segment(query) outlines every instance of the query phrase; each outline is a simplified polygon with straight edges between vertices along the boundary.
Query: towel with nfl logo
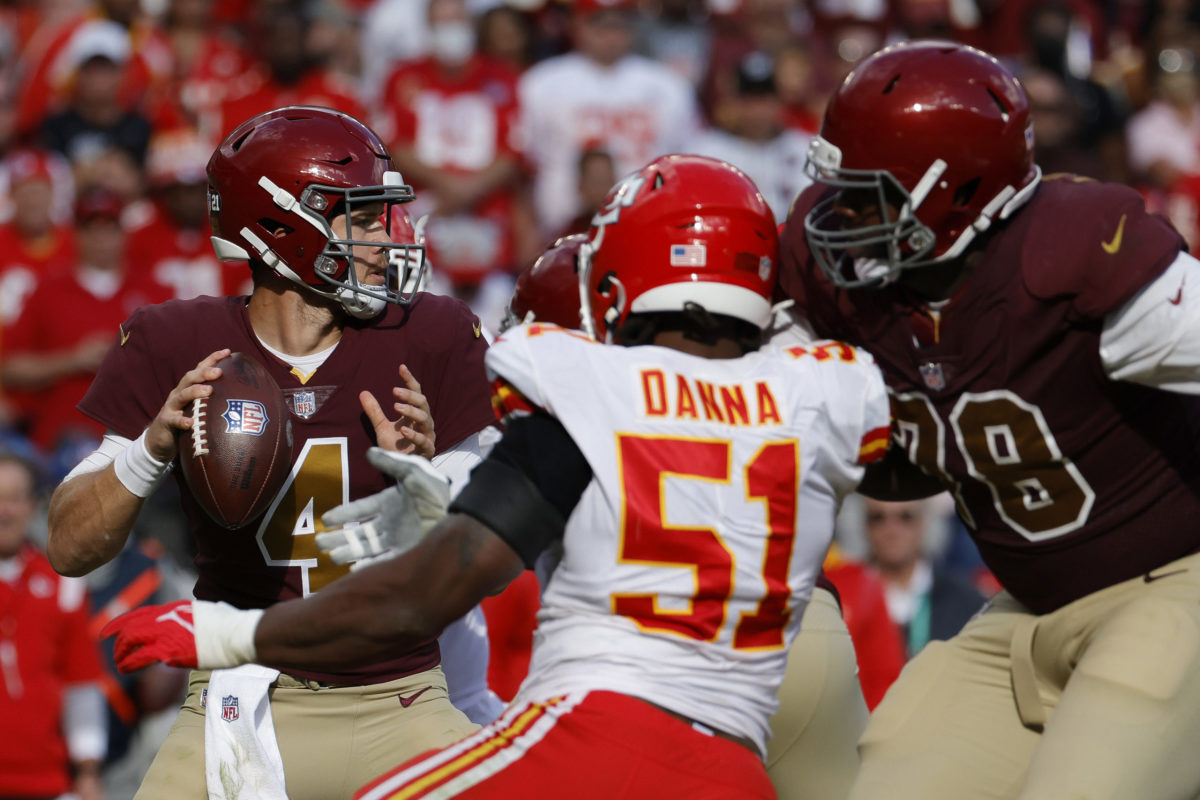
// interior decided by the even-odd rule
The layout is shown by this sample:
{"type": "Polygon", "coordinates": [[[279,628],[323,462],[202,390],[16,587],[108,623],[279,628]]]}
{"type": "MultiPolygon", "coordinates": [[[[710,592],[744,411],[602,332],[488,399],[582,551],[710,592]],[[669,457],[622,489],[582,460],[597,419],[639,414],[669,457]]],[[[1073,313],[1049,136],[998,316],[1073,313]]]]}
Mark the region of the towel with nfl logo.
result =
{"type": "Polygon", "coordinates": [[[208,685],[205,718],[205,768],[209,800],[287,800],[284,770],[273,724],[268,695],[270,686],[279,676],[279,671],[253,664],[247,664],[236,668],[213,670],[208,685]]]}

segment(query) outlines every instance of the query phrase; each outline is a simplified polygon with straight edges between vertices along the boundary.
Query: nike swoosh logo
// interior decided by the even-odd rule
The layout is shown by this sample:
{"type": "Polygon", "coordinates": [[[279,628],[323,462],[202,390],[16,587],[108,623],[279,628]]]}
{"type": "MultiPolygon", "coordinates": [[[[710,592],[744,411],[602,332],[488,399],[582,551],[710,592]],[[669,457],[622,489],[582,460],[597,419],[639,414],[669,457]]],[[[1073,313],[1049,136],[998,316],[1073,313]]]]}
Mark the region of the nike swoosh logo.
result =
{"type": "Polygon", "coordinates": [[[128,340],[131,334],[124,331],[123,329],[123,325],[119,324],[120,346],[124,346],[124,345],[128,340]]]}
{"type": "Polygon", "coordinates": [[[1126,220],[1126,215],[1122,215],[1119,221],[1117,229],[1111,241],[1107,242],[1102,242],[1101,245],[1105,252],[1111,255],[1115,255],[1120,249],[1123,237],[1123,231],[1126,220]]]}
{"type": "Polygon", "coordinates": [[[421,695],[432,687],[427,686],[416,692],[406,697],[404,696],[397,696],[402,707],[407,708],[421,695]]]}
{"type": "Polygon", "coordinates": [[[1174,305],[1179,305],[1182,299],[1182,294],[1184,286],[1186,282],[1186,276],[1182,282],[1179,289],[1176,295],[1167,302],[1174,305]]]}
{"type": "Polygon", "coordinates": [[[1164,578],[1184,573],[1188,571],[1187,569],[1180,569],[1172,571],[1156,574],[1149,572],[1144,575],[1144,582],[1149,583],[1164,578]]]}

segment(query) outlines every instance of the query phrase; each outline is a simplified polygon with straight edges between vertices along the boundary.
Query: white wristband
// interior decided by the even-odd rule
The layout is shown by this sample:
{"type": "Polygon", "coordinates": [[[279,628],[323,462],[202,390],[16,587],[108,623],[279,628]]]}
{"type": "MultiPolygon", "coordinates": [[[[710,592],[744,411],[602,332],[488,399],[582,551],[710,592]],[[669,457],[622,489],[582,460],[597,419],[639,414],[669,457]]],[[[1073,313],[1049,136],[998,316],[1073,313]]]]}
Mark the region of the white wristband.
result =
{"type": "Polygon", "coordinates": [[[141,435],[120,452],[112,463],[117,478],[131,493],[140,498],[149,497],[170,470],[172,462],[161,462],[150,455],[145,444],[146,434],[144,430],[141,435]]]}
{"type": "Polygon", "coordinates": [[[246,610],[238,609],[227,603],[195,600],[193,604],[193,619],[198,669],[213,669],[233,667],[254,662],[256,655],[254,636],[257,625],[264,612],[260,609],[246,610]]]}

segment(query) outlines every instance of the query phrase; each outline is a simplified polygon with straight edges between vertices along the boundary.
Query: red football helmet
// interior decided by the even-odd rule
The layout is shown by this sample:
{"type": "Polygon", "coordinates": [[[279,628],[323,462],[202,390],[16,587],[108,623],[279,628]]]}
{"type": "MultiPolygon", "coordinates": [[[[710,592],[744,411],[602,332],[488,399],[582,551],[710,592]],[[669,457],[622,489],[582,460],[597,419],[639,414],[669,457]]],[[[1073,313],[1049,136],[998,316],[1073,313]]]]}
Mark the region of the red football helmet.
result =
{"type": "Polygon", "coordinates": [[[580,255],[580,297],[584,330],[598,340],[612,341],[614,331],[632,314],[651,312],[677,312],[696,305],[711,313],[731,316],[763,328],[771,320],[771,297],[777,273],[778,236],[772,213],[754,183],[740,170],[724,161],[695,155],[667,155],[621,180],[612,190],[603,209],[592,218],[589,238],[580,255]]]}
{"type": "Polygon", "coordinates": [[[578,260],[580,250],[587,240],[586,234],[573,234],[559,239],[518,276],[509,305],[501,325],[501,332],[517,324],[534,321],[546,322],[573,329],[580,327],[579,265],[578,260]]]}
{"type": "Polygon", "coordinates": [[[260,114],[242,123],[221,143],[208,162],[209,204],[214,249],[221,261],[259,260],[283,276],[341,304],[354,317],[369,318],[379,314],[386,302],[405,303],[412,298],[401,286],[398,271],[391,268],[383,287],[361,285],[352,266],[352,246],[356,245],[405,251],[424,248],[414,242],[393,244],[336,237],[330,223],[335,217],[365,205],[383,203],[385,219],[391,219],[391,206],[413,200],[412,188],[404,184],[384,145],[370,129],[349,115],[327,108],[292,106],[260,114]]]}
{"type": "Polygon", "coordinates": [[[828,105],[820,132],[810,146],[806,170],[812,179],[842,190],[816,205],[805,218],[806,234],[815,259],[835,284],[849,287],[887,284],[904,269],[948,261],[961,256],[974,237],[997,219],[1005,219],[1026,202],[1035,190],[1041,173],[1033,162],[1033,132],[1028,98],[1016,78],[991,55],[965,45],[939,41],[912,41],[885,48],[862,62],[840,86],[828,105]],[[844,208],[857,204],[867,210],[865,223],[856,224],[844,208]]]}

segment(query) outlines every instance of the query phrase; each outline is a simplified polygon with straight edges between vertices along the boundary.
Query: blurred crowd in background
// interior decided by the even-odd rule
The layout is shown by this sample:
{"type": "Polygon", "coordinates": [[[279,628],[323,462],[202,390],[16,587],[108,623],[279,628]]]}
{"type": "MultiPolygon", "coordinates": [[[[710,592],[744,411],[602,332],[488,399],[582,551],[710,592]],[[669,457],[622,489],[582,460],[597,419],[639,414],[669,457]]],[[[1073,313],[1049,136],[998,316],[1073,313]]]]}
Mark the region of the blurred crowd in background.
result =
{"type": "MultiPolygon", "coordinates": [[[[366,120],[382,136],[418,198],[409,209],[425,235],[433,270],[429,290],[459,295],[495,330],[517,273],[560,235],[583,230],[616,179],[664,152],[697,152],[727,159],[752,176],[782,223],[794,196],[807,184],[802,164],[828,95],[859,60],[887,43],[917,37],[946,37],[991,51],[1019,74],[1032,100],[1038,161],[1044,170],[1132,184],[1195,245],[1200,232],[1200,2],[1181,0],[415,0],[5,0],[0,11],[0,448],[34,467],[39,498],[94,448],[103,432],[74,409],[129,312],[146,302],[248,291],[249,270],[217,262],[209,244],[204,166],[214,146],[244,118],[290,103],[332,106],[366,120]]],[[[829,562],[851,629],[890,619],[874,651],[894,653],[881,685],[927,640],[952,633],[992,585],[946,503],[901,508],[854,504],[829,562]]],[[[114,572],[91,579],[92,609],[134,583],[139,590],[118,605],[187,590],[188,546],[168,484],[151,502],[117,584],[114,572]]],[[[134,721],[179,688],[116,686],[106,683],[112,715],[134,721]]],[[[513,660],[492,658],[508,684],[521,679],[528,629],[521,628],[513,660]]],[[[38,537],[37,515],[9,517],[0,502],[0,520],[38,537]]],[[[866,672],[878,671],[887,657],[859,654],[866,672]]]]}

